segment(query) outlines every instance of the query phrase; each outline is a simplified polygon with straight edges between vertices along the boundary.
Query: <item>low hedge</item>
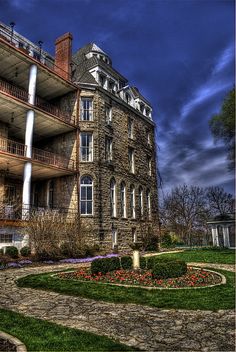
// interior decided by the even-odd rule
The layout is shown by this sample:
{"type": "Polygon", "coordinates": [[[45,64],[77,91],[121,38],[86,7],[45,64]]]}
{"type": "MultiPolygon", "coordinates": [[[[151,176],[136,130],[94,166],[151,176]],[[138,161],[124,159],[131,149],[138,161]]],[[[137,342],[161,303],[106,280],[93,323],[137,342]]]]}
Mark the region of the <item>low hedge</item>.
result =
{"type": "Polygon", "coordinates": [[[155,262],[154,266],[151,268],[152,272],[153,278],[157,279],[161,279],[174,278],[179,277],[187,273],[187,265],[184,261],[172,260],[170,261],[165,261],[155,262]]]}
{"type": "Polygon", "coordinates": [[[105,274],[108,272],[121,269],[120,268],[120,261],[118,257],[114,257],[110,258],[106,258],[98,259],[94,260],[91,264],[91,273],[94,274],[98,274],[99,272],[103,274],[105,274]]]}
{"type": "MultiPolygon", "coordinates": [[[[158,279],[171,278],[178,277],[184,275],[187,271],[187,265],[184,261],[173,259],[161,258],[153,257],[149,258],[141,257],[140,260],[140,269],[146,269],[151,270],[154,278],[158,279]]],[[[97,259],[91,263],[91,273],[94,274],[99,274],[97,273],[105,274],[112,271],[122,269],[127,270],[131,270],[133,267],[133,262],[132,257],[128,256],[124,256],[119,258],[118,257],[97,259]]]]}

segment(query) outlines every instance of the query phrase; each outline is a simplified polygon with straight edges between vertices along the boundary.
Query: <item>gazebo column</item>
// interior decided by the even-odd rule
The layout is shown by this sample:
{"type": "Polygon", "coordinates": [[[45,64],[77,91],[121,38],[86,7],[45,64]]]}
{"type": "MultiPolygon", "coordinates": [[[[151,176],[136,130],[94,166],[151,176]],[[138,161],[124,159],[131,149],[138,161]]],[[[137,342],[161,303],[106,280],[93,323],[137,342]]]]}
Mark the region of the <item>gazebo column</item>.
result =
{"type": "Polygon", "coordinates": [[[230,247],[229,234],[229,229],[228,225],[223,225],[223,235],[224,243],[224,247],[230,247]]]}
{"type": "Polygon", "coordinates": [[[218,234],[218,230],[216,225],[212,225],[212,229],[211,227],[212,232],[212,236],[213,246],[215,246],[219,247],[219,241],[218,234]]]}

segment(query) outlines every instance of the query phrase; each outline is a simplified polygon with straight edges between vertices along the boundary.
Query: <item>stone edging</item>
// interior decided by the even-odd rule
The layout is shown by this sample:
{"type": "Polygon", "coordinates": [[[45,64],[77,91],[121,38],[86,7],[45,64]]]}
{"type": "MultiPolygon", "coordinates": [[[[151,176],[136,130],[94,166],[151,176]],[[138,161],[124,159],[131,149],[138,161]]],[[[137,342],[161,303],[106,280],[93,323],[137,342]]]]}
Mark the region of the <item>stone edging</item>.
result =
{"type": "MultiPolygon", "coordinates": [[[[211,272],[220,276],[222,281],[220,283],[216,284],[209,285],[205,286],[191,287],[178,287],[174,288],[172,287],[168,288],[164,287],[152,287],[148,286],[132,285],[115,284],[111,283],[98,282],[81,280],[71,279],[71,281],[84,282],[88,283],[87,282],[96,284],[112,286],[126,287],[131,288],[139,288],[149,290],[173,290],[188,289],[186,290],[193,289],[201,289],[213,287],[221,285],[226,284],[226,280],[225,276],[218,272],[212,270],[204,269],[206,271],[211,272]]],[[[51,277],[53,277],[57,276],[59,272],[57,273],[51,274],[51,277]]],[[[197,267],[191,267],[194,269],[200,270],[203,268],[197,267]]],[[[74,269],[73,271],[71,270],[66,272],[74,272],[74,269]]],[[[60,273],[62,273],[61,270],[60,273]]]]}
{"type": "Polygon", "coordinates": [[[7,340],[12,344],[16,346],[16,348],[17,352],[27,352],[26,346],[18,339],[15,337],[4,332],[1,332],[0,330],[0,338],[5,339],[3,340],[7,340]]]}

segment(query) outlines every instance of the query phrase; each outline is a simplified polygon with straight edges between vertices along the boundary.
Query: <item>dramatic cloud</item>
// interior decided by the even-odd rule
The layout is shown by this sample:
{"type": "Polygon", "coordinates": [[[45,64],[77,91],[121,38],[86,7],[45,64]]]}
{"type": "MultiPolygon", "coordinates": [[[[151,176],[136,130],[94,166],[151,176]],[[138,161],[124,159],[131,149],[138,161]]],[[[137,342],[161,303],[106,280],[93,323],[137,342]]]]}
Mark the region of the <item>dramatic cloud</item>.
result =
{"type": "Polygon", "coordinates": [[[224,186],[227,191],[233,192],[233,175],[227,171],[227,154],[223,144],[215,144],[209,130],[208,122],[212,115],[220,110],[224,97],[233,86],[234,80],[234,0],[190,0],[121,0],[117,1],[93,0],[0,0],[1,12],[1,19],[5,24],[15,20],[17,31],[35,42],[42,40],[44,49],[54,55],[54,41],[60,35],[69,31],[73,33],[74,51],[90,42],[95,42],[111,56],[115,68],[128,78],[131,84],[137,86],[145,97],[153,104],[154,118],[157,125],[157,136],[159,169],[163,182],[163,190],[168,191],[174,186],[185,183],[203,186],[217,185],[224,186]]]}

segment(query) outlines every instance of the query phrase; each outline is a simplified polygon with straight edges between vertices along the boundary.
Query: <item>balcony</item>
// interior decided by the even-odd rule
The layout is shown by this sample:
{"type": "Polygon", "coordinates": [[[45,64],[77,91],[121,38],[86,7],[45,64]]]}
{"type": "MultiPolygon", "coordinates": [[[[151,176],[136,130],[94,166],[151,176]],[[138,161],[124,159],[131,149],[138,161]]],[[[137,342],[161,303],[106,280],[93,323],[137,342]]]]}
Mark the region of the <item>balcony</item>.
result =
{"type": "Polygon", "coordinates": [[[76,164],[73,160],[51,152],[35,148],[33,148],[32,153],[32,158],[30,159],[26,157],[27,147],[23,144],[6,138],[0,137],[0,165],[7,165],[5,172],[9,172],[15,175],[22,176],[25,162],[31,160],[33,165],[32,177],[36,179],[41,178],[54,177],[73,173],[76,169],[76,164]]]}
{"type": "Polygon", "coordinates": [[[1,60],[0,73],[0,77],[4,77],[7,81],[14,81],[17,85],[21,86],[25,89],[27,89],[29,69],[32,64],[36,64],[38,68],[37,87],[37,93],[44,98],[51,99],[58,97],[77,90],[77,88],[71,81],[71,76],[67,80],[61,77],[66,75],[62,68],[56,66],[52,57],[36,45],[15,34],[6,33],[6,29],[0,27],[0,56],[1,60]]]}
{"type": "MultiPolygon", "coordinates": [[[[38,108],[49,114],[54,116],[64,122],[71,124],[75,124],[75,120],[74,117],[67,113],[61,110],[56,106],[37,96],[36,97],[34,107],[38,108]]],[[[23,102],[28,103],[28,92],[22,88],[15,86],[4,80],[0,79],[0,92],[10,95],[10,96],[18,99],[23,102]]]]}
{"type": "Polygon", "coordinates": [[[0,202],[0,222],[4,225],[15,225],[21,221],[22,221],[22,215],[25,219],[24,222],[31,219],[40,219],[40,217],[46,217],[51,219],[55,221],[57,220],[63,221],[67,221],[76,220],[78,213],[76,209],[58,207],[50,208],[47,206],[33,206],[31,205],[22,207],[22,203],[7,204],[9,203],[2,201],[4,202],[0,202]]]}

